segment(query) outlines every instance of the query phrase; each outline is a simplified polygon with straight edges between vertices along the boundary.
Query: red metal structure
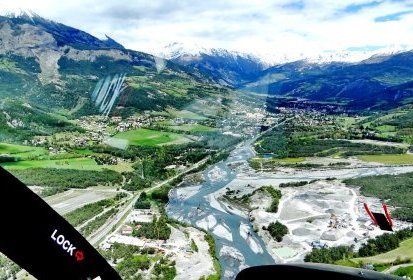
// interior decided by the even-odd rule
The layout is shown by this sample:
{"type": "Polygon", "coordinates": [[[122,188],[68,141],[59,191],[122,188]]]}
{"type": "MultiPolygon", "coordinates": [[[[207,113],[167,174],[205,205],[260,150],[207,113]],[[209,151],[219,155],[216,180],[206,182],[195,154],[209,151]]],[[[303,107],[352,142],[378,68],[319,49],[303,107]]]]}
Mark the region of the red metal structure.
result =
{"type": "Polygon", "coordinates": [[[392,225],[393,227],[393,224],[390,213],[389,213],[387,205],[383,202],[382,205],[387,219],[391,227],[392,225]]]}
{"type": "Polygon", "coordinates": [[[363,202],[365,203],[363,204],[365,209],[367,213],[371,219],[373,223],[373,224],[377,225],[377,222],[369,208],[367,204],[368,203],[363,202]]]}
{"type": "Polygon", "coordinates": [[[371,211],[368,206],[365,202],[363,204],[365,209],[367,213],[371,219],[374,225],[376,225],[380,227],[380,229],[388,231],[392,231],[393,222],[390,215],[387,205],[383,202],[382,201],[382,206],[385,214],[372,212],[371,211]]]}

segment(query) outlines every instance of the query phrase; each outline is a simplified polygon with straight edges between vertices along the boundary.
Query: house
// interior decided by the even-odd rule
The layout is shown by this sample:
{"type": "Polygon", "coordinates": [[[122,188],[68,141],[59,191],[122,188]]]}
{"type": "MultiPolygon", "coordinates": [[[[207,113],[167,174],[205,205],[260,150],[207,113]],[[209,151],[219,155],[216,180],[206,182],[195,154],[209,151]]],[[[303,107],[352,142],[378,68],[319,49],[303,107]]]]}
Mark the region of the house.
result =
{"type": "Polygon", "coordinates": [[[128,236],[132,235],[133,229],[131,226],[127,225],[126,225],[122,227],[121,232],[122,235],[126,235],[128,236]]]}

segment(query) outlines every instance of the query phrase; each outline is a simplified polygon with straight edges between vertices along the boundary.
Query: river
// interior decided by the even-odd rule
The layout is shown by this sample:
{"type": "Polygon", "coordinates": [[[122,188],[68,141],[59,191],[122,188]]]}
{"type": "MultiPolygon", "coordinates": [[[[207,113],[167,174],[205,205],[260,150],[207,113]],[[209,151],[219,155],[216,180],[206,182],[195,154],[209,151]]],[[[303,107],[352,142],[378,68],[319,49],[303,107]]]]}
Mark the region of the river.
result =
{"type": "MultiPolygon", "coordinates": [[[[261,238],[253,231],[252,226],[245,214],[228,207],[217,200],[213,194],[225,187],[230,183],[241,178],[253,181],[271,181],[275,183],[302,180],[307,180],[330,177],[332,172],[328,170],[308,171],[302,171],[292,176],[268,174],[256,174],[250,178],[243,173],[233,170],[227,166],[240,161],[246,161],[255,155],[252,149],[252,140],[247,140],[235,148],[226,160],[213,165],[203,171],[204,180],[200,185],[187,187],[183,189],[174,189],[170,194],[170,200],[166,209],[169,216],[205,229],[212,234],[216,242],[216,249],[222,268],[222,279],[234,279],[236,274],[245,267],[257,265],[274,264],[274,260],[267,251],[261,238]]],[[[413,166],[404,167],[375,167],[333,170],[334,177],[341,179],[355,177],[379,174],[387,174],[413,171],[413,166]]]]}

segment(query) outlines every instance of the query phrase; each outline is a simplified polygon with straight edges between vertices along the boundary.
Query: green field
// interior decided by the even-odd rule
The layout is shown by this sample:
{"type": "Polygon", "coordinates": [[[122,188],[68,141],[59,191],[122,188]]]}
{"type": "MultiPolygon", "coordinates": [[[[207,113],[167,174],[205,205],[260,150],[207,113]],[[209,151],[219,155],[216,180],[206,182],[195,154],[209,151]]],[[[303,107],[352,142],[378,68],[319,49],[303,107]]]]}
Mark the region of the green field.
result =
{"type": "Polygon", "coordinates": [[[396,270],[393,274],[401,277],[406,276],[411,277],[409,278],[413,278],[413,266],[409,266],[405,267],[401,267],[396,270]]]}
{"type": "Polygon", "coordinates": [[[204,120],[207,118],[199,114],[192,112],[193,111],[184,110],[176,111],[178,110],[169,109],[171,110],[167,110],[173,117],[178,118],[188,119],[197,120],[204,120]]]}
{"type": "Polygon", "coordinates": [[[125,171],[129,171],[133,170],[127,163],[116,165],[98,165],[93,159],[87,158],[68,158],[70,159],[48,160],[31,160],[14,162],[10,162],[1,164],[1,166],[9,170],[23,169],[36,168],[51,168],[64,169],[87,170],[91,170],[100,171],[104,169],[109,169],[120,172],[125,171]]]}
{"type": "Polygon", "coordinates": [[[251,167],[255,169],[255,170],[259,170],[263,168],[265,169],[269,168],[270,169],[276,168],[280,166],[295,166],[295,167],[305,161],[305,157],[293,157],[291,158],[279,158],[281,159],[275,158],[267,158],[269,159],[263,158],[252,158],[249,162],[251,167]]]}
{"type": "Polygon", "coordinates": [[[169,128],[180,131],[193,132],[211,132],[216,131],[216,128],[214,128],[198,124],[184,124],[182,125],[173,125],[169,126],[169,128]]]}
{"type": "Polygon", "coordinates": [[[76,152],[77,153],[81,155],[88,156],[88,155],[92,155],[95,153],[91,150],[87,149],[77,149],[76,152]]]}
{"type": "Polygon", "coordinates": [[[273,158],[275,159],[270,159],[271,162],[282,163],[297,163],[302,162],[306,159],[303,157],[298,157],[294,158],[287,158],[277,159],[273,158]]]}
{"type": "Polygon", "coordinates": [[[114,138],[128,140],[129,145],[136,145],[153,146],[165,144],[180,144],[190,142],[191,140],[187,138],[183,135],[175,133],[158,131],[147,129],[141,128],[139,129],[131,130],[124,132],[119,133],[114,136],[114,138]]]}
{"type": "Polygon", "coordinates": [[[26,159],[32,157],[34,157],[47,154],[47,150],[43,148],[39,147],[26,146],[20,145],[10,144],[4,143],[0,143],[0,155],[5,154],[17,157],[22,159],[26,159]]]}
{"type": "Polygon", "coordinates": [[[365,161],[370,162],[374,162],[386,164],[413,164],[413,155],[409,154],[387,154],[385,155],[368,155],[358,156],[359,159],[365,161]]]}
{"type": "Polygon", "coordinates": [[[410,238],[400,243],[400,247],[394,250],[385,253],[370,257],[352,259],[355,261],[362,261],[365,263],[388,263],[393,262],[398,258],[399,258],[403,260],[409,258],[413,259],[413,238],[410,238]]]}
{"type": "Polygon", "coordinates": [[[340,123],[345,127],[347,128],[352,126],[353,125],[355,124],[360,120],[354,117],[342,117],[344,118],[339,118],[340,123]]]}
{"type": "Polygon", "coordinates": [[[391,125],[382,125],[375,128],[381,132],[396,132],[396,127],[391,125]]]}

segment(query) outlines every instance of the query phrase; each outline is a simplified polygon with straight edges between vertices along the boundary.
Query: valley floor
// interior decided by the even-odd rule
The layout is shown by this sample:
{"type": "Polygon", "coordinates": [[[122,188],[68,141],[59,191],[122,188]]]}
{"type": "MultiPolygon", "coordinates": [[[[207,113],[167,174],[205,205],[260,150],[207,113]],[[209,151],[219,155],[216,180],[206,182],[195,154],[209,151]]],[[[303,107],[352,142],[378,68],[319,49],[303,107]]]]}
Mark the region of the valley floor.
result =
{"type": "MultiPolygon", "coordinates": [[[[360,195],[358,188],[348,187],[340,181],[349,178],[379,174],[395,174],[413,171],[413,166],[387,166],[378,163],[374,164],[368,163],[354,159],[350,159],[351,165],[344,168],[323,167],[303,170],[289,167],[279,168],[274,172],[257,172],[248,167],[248,162],[240,162],[236,168],[239,172],[236,178],[223,188],[210,195],[210,206],[216,209],[249,218],[259,235],[263,240],[267,250],[277,263],[300,262],[313,247],[322,246],[354,245],[356,249],[366,240],[385,233],[372,224],[363,207],[363,201],[367,202],[373,210],[381,211],[381,204],[379,199],[360,195]],[[268,209],[271,203],[271,197],[257,193],[251,197],[250,210],[246,208],[222,198],[229,191],[233,191],[239,197],[250,194],[262,186],[269,185],[276,187],[281,183],[307,181],[318,180],[300,187],[287,187],[281,189],[282,194],[277,213],[269,213],[268,209]],[[287,226],[289,233],[284,237],[282,242],[276,242],[263,227],[267,227],[272,221],[279,221],[287,226]]],[[[203,189],[199,187],[178,188],[179,196],[183,199],[192,196],[203,189]]],[[[205,224],[198,225],[208,229],[211,223],[214,224],[218,221],[212,216],[205,220],[205,224]]],[[[260,253],[262,249],[252,238],[249,243],[253,251],[260,253]]],[[[395,230],[412,225],[408,223],[395,221],[395,230]]],[[[222,230],[213,230],[216,235],[226,238],[226,232],[223,227],[222,230]]],[[[240,233],[246,230],[245,235],[248,239],[248,228],[240,224],[240,233]]],[[[213,174],[219,174],[223,172],[213,168],[213,174]]],[[[313,162],[322,161],[322,159],[308,159],[313,162]]],[[[327,163],[335,159],[323,159],[327,163]]]]}

